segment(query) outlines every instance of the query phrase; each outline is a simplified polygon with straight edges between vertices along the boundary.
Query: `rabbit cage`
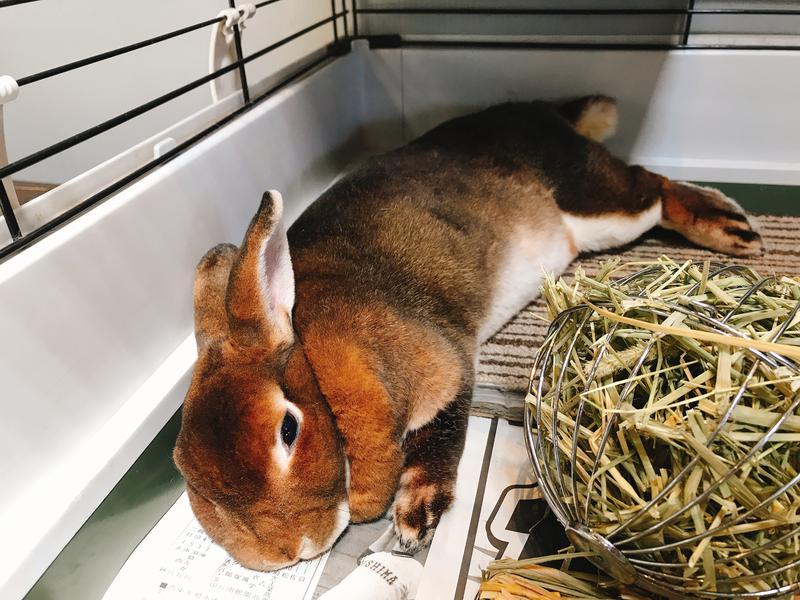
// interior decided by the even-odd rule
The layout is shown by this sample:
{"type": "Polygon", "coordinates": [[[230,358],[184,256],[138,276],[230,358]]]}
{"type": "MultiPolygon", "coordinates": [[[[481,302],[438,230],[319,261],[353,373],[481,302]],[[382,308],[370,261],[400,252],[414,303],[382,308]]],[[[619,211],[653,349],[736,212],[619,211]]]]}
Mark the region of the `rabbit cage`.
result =
{"type": "MultiPolygon", "coordinates": [[[[238,242],[265,189],[282,190],[289,223],[347,167],[364,157],[406,142],[446,119],[499,102],[603,93],[618,98],[621,123],[609,146],[618,155],[676,179],[800,186],[800,120],[796,114],[800,85],[800,2],[693,0],[546,0],[468,1],[337,0],[307,3],[298,13],[276,13],[288,0],[236,5],[230,0],[196,22],[183,21],[172,29],[16,79],[0,67],[0,279],[1,407],[0,598],[23,598],[92,514],[110,530],[81,567],[70,567],[59,597],[101,597],[85,583],[107,584],[124,559],[181,490],[170,463],[178,412],[196,358],[190,293],[195,263],[209,247],[223,241],[238,242]],[[203,35],[212,34],[209,73],[34,151],[18,152],[3,136],[35,87],[119,60],[153,51],[186,35],[203,35]],[[140,138],[31,201],[20,204],[13,184],[38,164],[127,125],[187,93],[209,93],[211,97],[200,111],[172,116],[171,124],[144,140],[140,138]],[[284,64],[257,71],[258,63],[313,36],[316,41],[284,64]],[[101,513],[116,492],[117,508],[101,513]]],[[[57,8],[46,0],[1,0],[0,21],[13,30],[13,23],[57,8]]],[[[105,84],[98,76],[81,80],[82,93],[99,95],[105,84]]],[[[62,111],[54,93],[38,109],[62,111]]],[[[20,36],[20,53],[40,42],[20,36]]],[[[112,24],[100,28],[114,40],[112,24]]]]}

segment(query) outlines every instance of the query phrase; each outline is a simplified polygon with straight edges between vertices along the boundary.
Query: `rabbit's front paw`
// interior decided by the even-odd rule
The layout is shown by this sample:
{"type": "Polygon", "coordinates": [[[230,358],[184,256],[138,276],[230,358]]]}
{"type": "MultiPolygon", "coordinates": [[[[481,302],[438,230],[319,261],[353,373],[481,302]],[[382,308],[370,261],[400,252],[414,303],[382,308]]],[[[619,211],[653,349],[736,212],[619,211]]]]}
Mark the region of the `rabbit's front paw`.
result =
{"type": "Polygon", "coordinates": [[[394,526],[402,551],[413,554],[428,545],[443,513],[451,505],[453,498],[453,481],[449,479],[445,481],[432,481],[421,467],[414,467],[403,473],[399,490],[396,495],[393,510],[394,526]]]}

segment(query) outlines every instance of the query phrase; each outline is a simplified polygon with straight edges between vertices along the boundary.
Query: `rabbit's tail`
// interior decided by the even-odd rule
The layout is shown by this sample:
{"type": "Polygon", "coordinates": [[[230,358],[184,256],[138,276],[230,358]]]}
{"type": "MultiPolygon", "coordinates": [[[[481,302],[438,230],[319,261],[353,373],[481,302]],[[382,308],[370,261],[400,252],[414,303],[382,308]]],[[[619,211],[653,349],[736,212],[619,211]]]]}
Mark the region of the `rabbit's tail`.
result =
{"type": "Polygon", "coordinates": [[[617,129],[618,115],[616,99],[601,95],[592,95],[566,101],[559,105],[561,113],[573,126],[578,133],[594,141],[601,142],[613,136],[617,129]]]}

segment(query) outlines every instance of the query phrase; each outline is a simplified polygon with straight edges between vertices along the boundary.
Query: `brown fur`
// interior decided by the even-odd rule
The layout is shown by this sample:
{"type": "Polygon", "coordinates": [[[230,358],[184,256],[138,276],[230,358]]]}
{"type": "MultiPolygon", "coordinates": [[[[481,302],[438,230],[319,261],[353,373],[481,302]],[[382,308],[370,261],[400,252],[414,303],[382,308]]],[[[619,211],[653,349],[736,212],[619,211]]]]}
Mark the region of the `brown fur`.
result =
{"type": "Polygon", "coordinates": [[[210,535],[229,550],[242,565],[263,570],[295,562],[302,535],[307,535],[320,544],[332,527],[336,508],[345,496],[343,453],[330,412],[320,396],[312,373],[300,347],[296,347],[278,364],[266,352],[250,351],[225,343],[217,353],[201,356],[184,407],[184,420],[175,453],[175,462],[187,477],[187,485],[193,509],[210,535]],[[284,414],[274,414],[272,397],[281,390],[292,398],[303,398],[305,434],[296,451],[296,469],[288,476],[280,475],[271,465],[269,437],[274,429],[272,423],[284,414]],[[303,488],[304,503],[298,506],[294,497],[298,488],[303,488]],[[279,380],[279,385],[264,384],[264,378],[279,380]],[[282,532],[280,536],[273,535],[276,529],[282,532]]]}
{"type": "Polygon", "coordinates": [[[199,264],[195,289],[199,359],[186,403],[174,459],[187,479],[194,510],[210,535],[246,565],[265,569],[292,563],[303,555],[300,546],[322,551],[333,542],[338,505],[347,498],[352,521],[372,520],[385,512],[394,498],[393,518],[402,543],[411,550],[426,542],[452,498],[457,466],[464,443],[476,352],[486,323],[504,281],[503,268],[524,250],[559,251],[562,269],[582,245],[566,227],[563,214],[589,218],[619,215],[632,220],[661,202],[663,223],[712,248],[725,244],[735,226],[737,241],[751,236],[750,245],[723,247],[741,252],[758,250],[758,237],[721,198],[621,162],[595,141],[608,135],[616,116],[612,99],[593,97],[560,104],[540,102],[504,105],[445,123],[407,146],[375,158],[337,183],[306,211],[287,233],[295,276],[287,275],[288,255],[279,228],[280,196],[267,193],[238,253],[230,246],[215,247],[199,264]],[[303,416],[296,443],[286,450],[279,439],[291,403],[303,416]],[[350,470],[350,487],[345,489],[347,463],[350,470]]]}

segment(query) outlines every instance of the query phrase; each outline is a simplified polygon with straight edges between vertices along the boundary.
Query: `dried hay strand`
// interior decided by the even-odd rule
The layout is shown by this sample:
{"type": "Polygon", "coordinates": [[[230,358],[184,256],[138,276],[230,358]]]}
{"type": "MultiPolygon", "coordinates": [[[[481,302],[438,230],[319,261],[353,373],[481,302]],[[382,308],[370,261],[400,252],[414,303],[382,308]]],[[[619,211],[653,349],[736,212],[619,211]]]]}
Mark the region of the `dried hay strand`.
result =
{"type": "Polygon", "coordinates": [[[623,582],[672,598],[768,598],[786,596],[800,588],[800,313],[800,281],[785,277],[763,277],[745,267],[676,262],[664,257],[632,276],[614,281],[612,275],[622,267],[611,261],[593,279],[578,271],[573,282],[546,280],[543,290],[553,322],[534,365],[526,414],[529,447],[542,492],[578,550],[591,552],[594,561],[623,582]]]}
{"type": "Polygon", "coordinates": [[[558,559],[567,561],[582,555],[578,553],[522,560],[505,559],[494,561],[484,570],[478,600],[650,600],[634,591],[623,588],[612,579],[601,575],[596,575],[545,566],[542,562],[551,562],[558,559]]]}

